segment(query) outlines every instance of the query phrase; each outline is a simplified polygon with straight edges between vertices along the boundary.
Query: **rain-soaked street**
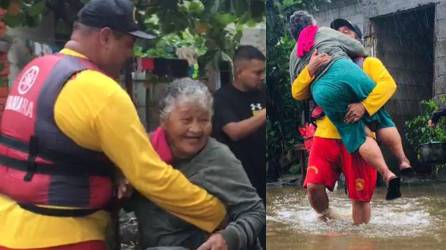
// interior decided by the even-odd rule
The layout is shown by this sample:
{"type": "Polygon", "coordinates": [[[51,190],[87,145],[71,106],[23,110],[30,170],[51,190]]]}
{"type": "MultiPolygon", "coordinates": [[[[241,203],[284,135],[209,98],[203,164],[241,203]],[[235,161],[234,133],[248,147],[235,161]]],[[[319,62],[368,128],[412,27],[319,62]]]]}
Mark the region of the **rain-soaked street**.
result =
{"type": "Polygon", "coordinates": [[[399,249],[410,250],[435,250],[446,249],[446,193],[446,183],[429,183],[406,185],[402,187],[403,197],[394,201],[389,202],[384,199],[385,191],[383,187],[378,188],[372,201],[372,219],[369,225],[355,226],[351,224],[351,208],[349,199],[342,189],[329,193],[330,205],[337,212],[339,219],[326,222],[322,222],[310,206],[303,189],[294,187],[273,187],[268,189],[267,202],[267,249],[329,250],[395,250],[399,249]]]}

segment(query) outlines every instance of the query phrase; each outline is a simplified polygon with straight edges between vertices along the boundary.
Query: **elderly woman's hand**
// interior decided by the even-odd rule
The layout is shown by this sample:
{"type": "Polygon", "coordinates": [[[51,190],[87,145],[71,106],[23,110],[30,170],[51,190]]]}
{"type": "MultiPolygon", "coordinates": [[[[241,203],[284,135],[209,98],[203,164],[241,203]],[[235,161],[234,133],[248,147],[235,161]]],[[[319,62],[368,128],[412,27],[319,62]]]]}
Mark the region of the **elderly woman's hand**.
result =
{"type": "Polygon", "coordinates": [[[133,191],[133,189],[128,180],[124,177],[119,177],[119,179],[117,181],[117,196],[118,200],[128,198],[132,195],[133,191]]]}
{"type": "Polygon", "coordinates": [[[219,233],[214,233],[216,234],[212,234],[207,241],[202,244],[197,250],[228,250],[228,247],[226,242],[222,235],[219,233]]]}
{"type": "Polygon", "coordinates": [[[311,56],[309,63],[307,66],[309,72],[311,76],[314,76],[317,71],[324,65],[328,64],[331,60],[333,58],[329,55],[325,53],[323,53],[319,54],[316,49],[311,56]]]}

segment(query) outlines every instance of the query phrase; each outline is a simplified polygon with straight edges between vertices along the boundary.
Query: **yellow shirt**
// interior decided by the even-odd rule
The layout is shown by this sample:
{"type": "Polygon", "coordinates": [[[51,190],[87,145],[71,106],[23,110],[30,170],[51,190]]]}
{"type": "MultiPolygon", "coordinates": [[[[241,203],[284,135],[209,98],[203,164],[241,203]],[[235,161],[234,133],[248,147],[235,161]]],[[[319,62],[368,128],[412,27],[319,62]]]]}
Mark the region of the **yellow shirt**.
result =
{"type": "MultiPolygon", "coordinates": [[[[374,57],[368,57],[364,59],[363,66],[364,71],[377,85],[362,103],[369,115],[373,115],[392,97],[395,92],[397,87],[395,81],[380,60],[374,57]]],[[[310,98],[311,96],[310,90],[311,82],[315,79],[310,74],[306,66],[292,83],[292,95],[294,99],[302,101],[310,98]]],[[[323,118],[316,120],[317,130],[316,128],[315,136],[331,139],[342,139],[336,128],[326,115],[323,118]]]]}
{"type": "MultiPolygon", "coordinates": [[[[56,101],[54,109],[55,122],[62,132],[82,147],[92,150],[104,152],[124,174],[135,188],[143,195],[163,208],[190,223],[206,231],[211,232],[218,226],[225,216],[226,211],[222,203],[204,190],[188,181],[181,173],[162,161],[154,150],[149,142],[146,132],[139,119],[133,104],[129,96],[114,80],[99,72],[90,70],[86,70],[79,73],[65,84],[56,101]]],[[[12,200],[0,194],[0,246],[12,248],[31,248],[46,247],[76,243],[92,240],[104,240],[106,228],[110,222],[110,215],[104,211],[99,211],[89,216],[77,218],[70,218],[43,216],[22,209],[12,200]]],[[[76,52],[64,48],[61,53],[81,57],[86,57],[76,52]]]]}

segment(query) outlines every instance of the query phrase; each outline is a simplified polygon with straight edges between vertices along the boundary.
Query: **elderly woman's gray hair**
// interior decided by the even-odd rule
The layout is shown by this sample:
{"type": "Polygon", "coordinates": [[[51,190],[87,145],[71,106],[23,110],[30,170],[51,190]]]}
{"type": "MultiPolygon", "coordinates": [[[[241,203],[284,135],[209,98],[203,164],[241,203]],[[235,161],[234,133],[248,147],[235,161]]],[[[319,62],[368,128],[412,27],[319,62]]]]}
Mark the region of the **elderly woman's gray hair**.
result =
{"type": "Polygon", "coordinates": [[[297,10],[299,11],[296,11],[290,16],[289,21],[289,31],[291,36],[296,40],[297,40],[301,31],[306,27],[310,25],[314,25],[317,23],[316,22],[313,16],[306,11],[301,10],[297,10]]]}
{"type": "Polygon", "coordinates": [[[190,78],[183,78],[175,80],[168,85],[167,91],[161,100],[159,105],[160,111],[160,119],[164,121],[175,107],[175,105],[180,105],[186,103],[190,104],[197,105],[205,110],[209,111],[211,117],[213,113],[213,98],[207,86],[201,82],[190,78]]]}

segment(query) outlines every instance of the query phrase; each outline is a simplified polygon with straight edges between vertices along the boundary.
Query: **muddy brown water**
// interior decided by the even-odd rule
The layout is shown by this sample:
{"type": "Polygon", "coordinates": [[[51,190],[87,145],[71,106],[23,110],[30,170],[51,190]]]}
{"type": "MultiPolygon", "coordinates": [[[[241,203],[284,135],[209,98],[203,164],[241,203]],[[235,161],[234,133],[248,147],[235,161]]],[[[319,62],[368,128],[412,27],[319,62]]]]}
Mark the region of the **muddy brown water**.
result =
{"type": "Polygon", "coordinates": [[[330,205],[338,215],[339,219],[326,222],[320,221],[317,215],[310,206],[306,197],[305,192],[302,188],[280,187],[268,188],[267,199],[267,249],[278,250],[286,249],[309,250],[394,250],[402,249],[407,250],[446,250],[446,183],[427,183],[420,185],[402,186],[403,198],[388,202],[384,198],[385,192],[384,188],[378,188],[372,200],[372,218],[370,223],[366,225],[355,226],[351,224],[351,207],[349,199],[342,189],[329,194],[330,205]]]}

